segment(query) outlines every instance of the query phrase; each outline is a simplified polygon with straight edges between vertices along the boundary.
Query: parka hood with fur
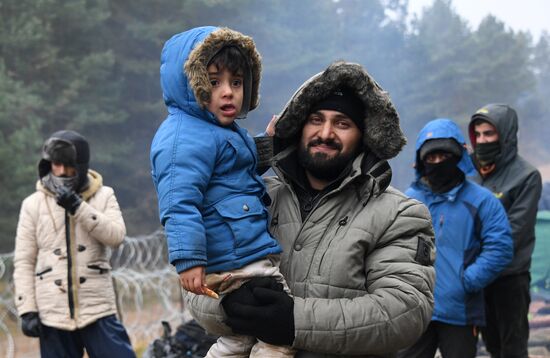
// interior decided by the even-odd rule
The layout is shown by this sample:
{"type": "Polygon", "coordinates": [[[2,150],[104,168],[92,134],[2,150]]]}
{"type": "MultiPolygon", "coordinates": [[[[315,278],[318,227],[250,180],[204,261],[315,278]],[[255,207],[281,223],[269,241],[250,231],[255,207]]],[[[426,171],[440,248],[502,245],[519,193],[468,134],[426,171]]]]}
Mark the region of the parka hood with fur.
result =
{"type": "Polygon", "coordinates": [[[379,159],[389,159],[395,157],[401,150],[406,143],[406,139],[400,127],[398,114],[387,92],[383,90],[360,64],[339,61],[331,64],[326,70],[311,77],[299,88],[286,105],[280,115],[275,127],[276,137],[281,139],[281,149],[297,141],[312,106],[338,88],[345,87],[351,90],[365,104],[363,143],[365,152],[372,151],[379,159]]]}
{"type": "Polygon", "coordinates": [[[160,73],[164,101],[170,114],[182,111],[200,118],[208,118],[212,121],[216,121],[214,116],[205,109],[211,95],[211,87],[207,71],[207,66],[210,60],[223,48],[227,46],[234,46],[238,48],[249,62],[251,73],[250,105],[245,111],[253,110],[259,103],[259,86],[261,74],[261,58],[251,37],[230,29],[207,26],[192,29],[175,35],[166,42],[162,51],[160,73]]]}

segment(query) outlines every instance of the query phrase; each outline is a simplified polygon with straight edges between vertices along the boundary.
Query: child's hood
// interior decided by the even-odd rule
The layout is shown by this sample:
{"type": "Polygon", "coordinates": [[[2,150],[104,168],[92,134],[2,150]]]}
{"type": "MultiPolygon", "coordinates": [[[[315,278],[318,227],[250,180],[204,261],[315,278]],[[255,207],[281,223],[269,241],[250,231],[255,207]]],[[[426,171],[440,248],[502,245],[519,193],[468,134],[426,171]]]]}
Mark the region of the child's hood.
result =
{"type": "Polygon", "coordinates": [[[175,35],[166,42],[162,51],[160,73],[164,101],[170,113],[177,111],[183,111],[199,117],[214,117],[204,108],[210,99],[211,87],[207,71],[208,62],[225,46],[234,46],[240,49],[249,62],[251,70],[251,93],[249,110],[256,108],[259,103],[259,87],[261,72],[261,58],[251,37],[242,34],[227,28],[220,28],[209,26],[192,29],[175,35]]]}

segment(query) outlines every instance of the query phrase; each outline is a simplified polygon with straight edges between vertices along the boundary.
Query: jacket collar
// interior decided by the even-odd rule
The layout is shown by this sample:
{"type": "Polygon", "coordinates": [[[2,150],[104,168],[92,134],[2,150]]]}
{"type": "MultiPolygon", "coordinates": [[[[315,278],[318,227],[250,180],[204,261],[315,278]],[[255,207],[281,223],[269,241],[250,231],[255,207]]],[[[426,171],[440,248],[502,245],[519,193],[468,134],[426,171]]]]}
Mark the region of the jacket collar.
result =
{"type": "Polygon", "coordinates": [[[427,197],[431,198],[430,202],[436,202],[447,201],[454,202],[458,196],[460,192],[465,185],[466,179],[459,184],[448,191],[444,193],[434,193],[430,188],[423,178],[421,178],[414,183],[413,186],[416,190],[423,192],[427,197]]]}

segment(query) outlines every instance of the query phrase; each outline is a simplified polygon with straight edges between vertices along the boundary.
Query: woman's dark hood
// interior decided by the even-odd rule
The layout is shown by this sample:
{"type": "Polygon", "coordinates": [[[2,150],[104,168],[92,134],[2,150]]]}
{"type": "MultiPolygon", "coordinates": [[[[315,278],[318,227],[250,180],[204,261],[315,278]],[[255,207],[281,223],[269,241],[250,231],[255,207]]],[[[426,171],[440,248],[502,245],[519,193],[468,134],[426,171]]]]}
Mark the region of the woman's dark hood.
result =
{"type": "Polygon", "coordinates": [[[208,63],[223,47],[232,46],[238,48],[249,62],[250,70],[250,88],[249,105],[246,109],[243,101],[243,114],[259,106],[259,88],[261,73],[261,58],[256,48],[252,38],[230,29],[207,26],[192,29],[182,33],[175,35],[166,42],[161,54],[161,61],[160,74],[164,100],[169,112],[183,111],[198,117],[207,117],[214,121],[213,115],[209,115],[205,108],[210,100],[211,88],[207,70],[208,63]]]}
{"type": "Polygon", "coordinates": [[[326,70],[311,77],[295,92],[281,113],[275,127],[275,136],[281,140],[280,147],[281,150],[298,140],[302,129],[310,112],[311,107],[318,101],[324,98],[337,89],[344,87],[353,92],[365,105],[363,141],[365,152],[373,152],[379,159],[389,159],[395,157],[401,150],[406,143],[406,139],[400,127],[398,114],[391,101],[389,96],[366,71],[360,64],[339,61],[331,64],[326,70]]]}

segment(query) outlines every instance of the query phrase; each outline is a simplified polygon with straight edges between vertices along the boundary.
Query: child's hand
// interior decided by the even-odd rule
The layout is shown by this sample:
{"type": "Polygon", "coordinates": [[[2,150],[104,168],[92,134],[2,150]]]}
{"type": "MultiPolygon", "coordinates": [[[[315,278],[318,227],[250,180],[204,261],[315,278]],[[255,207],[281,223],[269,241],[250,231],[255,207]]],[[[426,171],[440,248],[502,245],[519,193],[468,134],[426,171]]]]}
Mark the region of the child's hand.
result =
{"type": "Polygon", "coordinates": [[[204,294],[203,286],[205,285],[205,266],[196,266],[180,273],[179,275],[181,286],[186,290],[195,294],[200,295],[204,294]]]}
{"type": "Polygon", "coordinates": [[[269,136],[274,136],[275,132],[275,125],[278,119],[278,117],[277,115],[273,115],[272,119],[271,119],[266,128],[266,134],[269,136]]]}

